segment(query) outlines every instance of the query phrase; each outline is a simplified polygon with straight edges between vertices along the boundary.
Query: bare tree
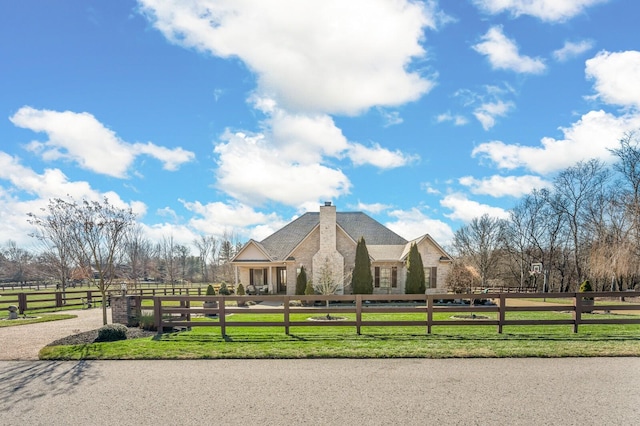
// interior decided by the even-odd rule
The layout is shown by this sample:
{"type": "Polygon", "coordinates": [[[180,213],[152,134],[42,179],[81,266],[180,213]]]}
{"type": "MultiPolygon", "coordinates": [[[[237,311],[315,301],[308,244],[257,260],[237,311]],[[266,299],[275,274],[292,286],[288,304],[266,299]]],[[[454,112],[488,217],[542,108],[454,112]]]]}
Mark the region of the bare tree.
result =
{"type": "Polygon", "coordinates": [[[554,207],[564,218],[568,226],[576,276],[578,282],[586,278],[585,269],[586,259],[588,251],[587,247],[590,237],[589,216],[593,215],[594,201],[601,199],[606,188],[606,184],[610,176],[609,172],[600,161],[592,160],[585,162],[578,162],[575,166],[567,168],[556,177],[553,183],[556,196],[554,207]]]}
{"type": "Polygon", "coordinates": [[[31,278],[30,269],[33,258],[32,254],[28,251],[19,247],[15,241],[10,240],[6,243],[6,247],[2,250],[4,259],[4,263],[3,274],[5,278],[18,283],[25,284],[31,278]]]}
{"type": "Polygon", "coordinates": [[[491,217],[486,214],[478,218],[474,218],[469,224],[458,229],[455,234],[453,243],[454,247],[462,256],[466,257],[469,261],[477,270],[481,278],[481,285],[486,288],[489,277],[496,266],[499,259],[499,249],[503,241],[504,221],[500,219],[491,217]]]}
{"type": "Polygon", "coordinates": [[[210,236],[201,235],[199,239],[194,239],[194,245],[198,248],[199,252],[199,256],[198,256],[200,271],[202,278],[202,282],[209,282],[209,260],[214,257],[216,252],[217,246],[217,242],[214,237],[210,236]]]}
{"type": "Polygon", "coordinates": [[[148,267],[152,253],[152,244],[145,236],[142,229],[139,225],[132,227],[126,235],[125,241],[125,257],[129,266],[129,277],[133,282],[135,289],[141,279],[145,279],[148,275],[148,267]]]}
{"type": "Polygon", "coordinates": [[[46,208],[41,209],[43,215],[39,216],[33,213],[28,214],[30,224],[34,225],[36,229],[31,235],[39,240],[42,245],[46,254],[45,258],[50,268],[55,271],[55,275],[60,284],[60,288],[62,292],[63,301],[66,300],[66,291],[71,275],[72,268],[76,266],[74,253],[75,249],[72,232],[73,224],[75,219],[74,214],[74,203],[69,202],[61,199],[50,199],[46,208]]]}
{"type": "MultiPolygon", "coordinates": [[[[332,267],[330,258],[326,257],[322,263],[318,272],[313,272],[314,279],[311,283],[316,293],[323,295],[330,295],[334,294],[339,290],[344,288],[345,284],[350,282],[353,271],[335,271],[332,267]]],[[[326,302],[326,307],[329,308],[329,299],[326,302]]],[[[331,319],[330,313],[327,313],[327,319],[331,319]]]]}

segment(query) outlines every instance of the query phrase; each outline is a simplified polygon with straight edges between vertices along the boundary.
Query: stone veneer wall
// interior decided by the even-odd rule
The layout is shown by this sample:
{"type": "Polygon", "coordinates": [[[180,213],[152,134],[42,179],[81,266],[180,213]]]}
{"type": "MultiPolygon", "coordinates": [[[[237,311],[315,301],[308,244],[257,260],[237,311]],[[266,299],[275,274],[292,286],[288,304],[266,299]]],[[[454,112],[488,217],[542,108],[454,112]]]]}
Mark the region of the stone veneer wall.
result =
{"type": "Polygon", "coordinates": [[[445,281],[450,269],[450,262],[443,262],[439,260],[442,254],[439,250],[426,240],[418,246],[418,250],[422,258],[424,268],[431,267],[437,267],[437,279],[436,284],[437,288],[445,288],[446,286],[445,281]]]}
{"type": "MultiPolygon", "coordinates": [[[[344,256],[337,251],[337,240],[336,207],[328,203],[320,207],[319,234],[319,251],[313,255],[312,262],[312,271],[311,275],[314,283],[319,282],[322,278],[323,271],[327,268],[333,282],[341,284],[344,280],[344,256]]],[[[343,288],[341,288],[335,293],[339,294],[343,292],[343,288]]]]}
{"type": "Polygon", "coordinates": [[[111,296],[112,323],[117,323],[129,326],[137,326],[139,321],[138,319],[141,314],[141,300],[140,296],[111,296]]]}

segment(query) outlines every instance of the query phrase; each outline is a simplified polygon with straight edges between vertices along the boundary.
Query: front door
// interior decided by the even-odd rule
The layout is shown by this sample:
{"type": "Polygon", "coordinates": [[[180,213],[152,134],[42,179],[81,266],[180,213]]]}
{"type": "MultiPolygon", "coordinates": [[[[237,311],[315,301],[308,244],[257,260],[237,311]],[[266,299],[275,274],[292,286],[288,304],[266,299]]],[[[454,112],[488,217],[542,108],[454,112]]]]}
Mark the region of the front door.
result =
{"type": "Polygon", "coordinates": [[[277,267],[276,271],[277,279],[277,293],[280,294],[286,294],[287,288],[287,272],[285,267],[277,267]]]}

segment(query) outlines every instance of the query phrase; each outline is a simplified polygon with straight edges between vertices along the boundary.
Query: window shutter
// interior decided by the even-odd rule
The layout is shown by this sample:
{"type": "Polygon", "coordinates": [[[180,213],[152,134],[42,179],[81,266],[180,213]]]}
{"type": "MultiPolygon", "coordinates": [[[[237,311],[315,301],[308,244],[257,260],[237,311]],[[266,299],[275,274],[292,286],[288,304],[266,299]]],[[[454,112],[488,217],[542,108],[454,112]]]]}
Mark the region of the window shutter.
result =
{"type": "Polygon", "coordinates": [[[379,288],[380,286],[380,267],[375,267],[374,279],[375,287],[379,288]]]}
{"type": "Polygon", "coordinates": [[[437,286],[437,267],[433,267],[431,268],[430,281],[430,288],[436,288],[437,286]]]}
{"type": "Polygon", "coordinates": [[[391,274],[391,285],[393,288],[397,288],[397,267],[392,267],[391,274]]]}

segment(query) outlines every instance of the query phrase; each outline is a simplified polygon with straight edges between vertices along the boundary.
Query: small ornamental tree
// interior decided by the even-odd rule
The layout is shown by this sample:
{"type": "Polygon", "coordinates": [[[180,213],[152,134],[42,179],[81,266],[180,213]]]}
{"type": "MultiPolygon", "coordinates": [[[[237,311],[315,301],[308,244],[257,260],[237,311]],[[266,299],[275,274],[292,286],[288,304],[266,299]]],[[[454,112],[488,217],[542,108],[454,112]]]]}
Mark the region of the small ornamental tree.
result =
{"type": "MultiPolygon", "coordinates": [[[[589,280],[586,280],[580,284],[579,292],[592,292],[593,290],[593,288],[589,280]]],[[[591,297],[584,297],[583,300],[593,300],[593,298],[591,297]]]]}
{"type": "Polygon", "coordinates": [[[424,269],[422,259],[415,243],[414,242],[411,246],[407,262],[407,272],[405,290],[405,294],[425,294],[426,290],[424,269]]]}
{"type": "Polygon", "coordinates": [[[206,291],[206,295],[209,296],[214,296],[216,295],[214,287],[210,284],[207,287],[206,291]]]}
{"type": "Polygon", "coordinates": [[[298,295],[304,295],[307,285],[307,276],[306,271],[304,266],[301,266],[300,271],[297,277],[296,284],[296,289],[295,294],[298,295]]]}
{"type": "Polygon", "coordinates": [[[370,259],[364,238],[365,237],[361,237],[358,242],[356,250],[355,261],[355,266],[352,275],[351,285],[353,294],[373,294],[373,277],[371,271],[371,264],[370,259]]]}

